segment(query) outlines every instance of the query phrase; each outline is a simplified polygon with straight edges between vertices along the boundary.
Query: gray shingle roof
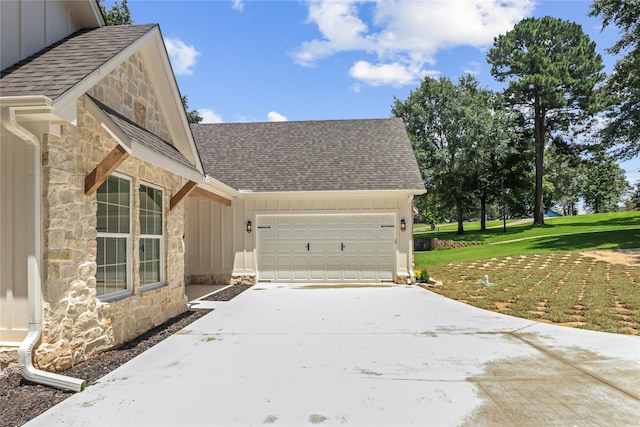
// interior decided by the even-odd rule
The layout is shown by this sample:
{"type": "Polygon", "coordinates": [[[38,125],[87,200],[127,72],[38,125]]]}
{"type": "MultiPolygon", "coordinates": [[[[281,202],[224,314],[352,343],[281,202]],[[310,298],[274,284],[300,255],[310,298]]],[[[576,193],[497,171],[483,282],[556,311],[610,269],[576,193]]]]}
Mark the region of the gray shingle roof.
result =
{"type": "Polygon", "coordinates": [[[423,182],[402,119],[365,119],[353,120],[210,124],[192,124],[192,131],[207,174],[238,190],[250,190],[256,192],[305,191],[390,190],[424,190],[423,182]]]}
{"type": "Polygon", "coordinates": [[[196,172],[201,175],[201,174],[184,156],[181,152],[177,150],[174,146],[118,113],[114,110],[92,97],[91,99],[114,123],[117,126],[132,140],[153,151],[196,172]]]}
{"type": "Polygon", "coordinates": [[[52,99],[57,98],[73,87],[128,46],[158,25],[156,24],[140,25],[107,26],[98,28],[81,30],[0,72],[0,96],[13,96],[44,95],[52,99]]]}

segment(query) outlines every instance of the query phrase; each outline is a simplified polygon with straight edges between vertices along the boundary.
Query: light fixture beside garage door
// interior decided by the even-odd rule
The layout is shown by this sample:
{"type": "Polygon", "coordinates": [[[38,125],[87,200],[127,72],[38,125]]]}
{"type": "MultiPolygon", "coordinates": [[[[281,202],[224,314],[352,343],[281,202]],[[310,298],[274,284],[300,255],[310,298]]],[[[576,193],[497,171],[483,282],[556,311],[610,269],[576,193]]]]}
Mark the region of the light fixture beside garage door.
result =
{"type": "Polygon", "coordinates": [[[246,224],[246,231],[247,233],[251,233],[252,231],[252,223],[249,219],[246,224]]]}
{"type": "Polygon", "coordinates": [[[400,222],[401,230],[402,232],[406,231],[406,222],[404,218],[402,218],[400,222]]]}

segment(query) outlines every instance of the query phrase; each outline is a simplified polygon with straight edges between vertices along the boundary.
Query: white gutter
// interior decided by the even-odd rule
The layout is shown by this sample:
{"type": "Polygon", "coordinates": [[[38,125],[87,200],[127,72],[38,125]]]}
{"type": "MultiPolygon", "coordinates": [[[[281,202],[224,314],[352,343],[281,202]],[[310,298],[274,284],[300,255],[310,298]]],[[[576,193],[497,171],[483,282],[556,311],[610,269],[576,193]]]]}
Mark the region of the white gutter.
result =
{"type": "Polygon", "coordinates": [[[15,108],[2,108],[1,119],[7,130],[26,142],[29,160],[27,170],[27,225],[27,248],[28,252],[27,265],[28,307],[29,333],[18,349],[18,355],[19,369],[26,380],[62,389],[78,392],[84,389],[86,382],[83,380],[65,376],[37,369],[32,365],[33,349],[39,340],[42,332],[42,284],[40,271],[41,261],[41,153],[40,142],[36,136],[18,123],[15,114],[15,108]]]}

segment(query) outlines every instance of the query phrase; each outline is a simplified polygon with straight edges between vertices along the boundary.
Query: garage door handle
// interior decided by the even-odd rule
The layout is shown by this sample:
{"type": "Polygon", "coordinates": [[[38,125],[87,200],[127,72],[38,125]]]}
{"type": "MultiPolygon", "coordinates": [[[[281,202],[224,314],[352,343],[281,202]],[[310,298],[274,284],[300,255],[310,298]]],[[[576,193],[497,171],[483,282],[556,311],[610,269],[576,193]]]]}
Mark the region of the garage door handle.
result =
{"type": "Polygon", "coordinates": [[[341,249],[343,252],[346,246],[344,243],[341,243],[341,249]]]}
{"type": "Polygon", "coordinates": [[[308,251],[310,251],[310,243],[306,243],[308,244],[306,246],[308,251]]]}

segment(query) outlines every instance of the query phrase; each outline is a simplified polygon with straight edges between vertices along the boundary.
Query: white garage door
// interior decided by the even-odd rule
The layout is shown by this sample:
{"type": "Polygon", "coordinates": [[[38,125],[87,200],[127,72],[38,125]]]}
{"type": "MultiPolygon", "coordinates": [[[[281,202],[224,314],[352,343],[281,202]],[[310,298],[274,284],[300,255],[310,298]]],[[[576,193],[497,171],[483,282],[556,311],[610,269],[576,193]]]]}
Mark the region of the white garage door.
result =
{"type": "Polygon", "coordinates": [[[394,214],[378,214],[374,215],[263,215],[257,217],[258,280],[282,282],[343,282],[347,281],[366,282],[393,281],[395,242],[394,214]]]}

